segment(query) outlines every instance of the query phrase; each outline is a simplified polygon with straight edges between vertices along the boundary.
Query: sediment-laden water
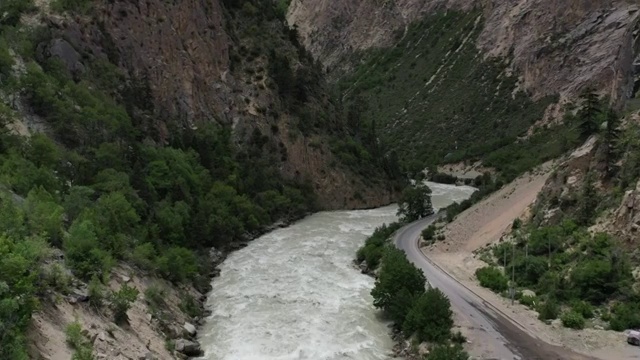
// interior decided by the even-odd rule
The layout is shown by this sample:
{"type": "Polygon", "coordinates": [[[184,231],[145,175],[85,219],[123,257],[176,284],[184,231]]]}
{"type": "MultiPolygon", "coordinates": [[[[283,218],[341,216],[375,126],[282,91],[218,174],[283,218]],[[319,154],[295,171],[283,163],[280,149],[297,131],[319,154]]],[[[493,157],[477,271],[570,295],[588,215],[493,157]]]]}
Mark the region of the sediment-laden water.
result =
{"type": "MultiPolygon", "coordinates": [[[[393,344],[389,336],[387,324],[378,318],[378,312],[373,308],[370,293],[374,280],[355,269],[352,262],[356,251],[377,226],[395,221],[396,205],[371,210],[323,212],[312,215],[286,228],[276,230],[257,239],[244,248],[230,255],[221,266],[221,275],[213,281],[208,303],[212,313],[202,331],[200,340],[207,360],[333,360],[344,359],[373,360],[389,358],[393,344]]],[[[428,183],[433,192],[432,201],[437,208],[465,199],[473,192],[474,188],[428,183]]]]}

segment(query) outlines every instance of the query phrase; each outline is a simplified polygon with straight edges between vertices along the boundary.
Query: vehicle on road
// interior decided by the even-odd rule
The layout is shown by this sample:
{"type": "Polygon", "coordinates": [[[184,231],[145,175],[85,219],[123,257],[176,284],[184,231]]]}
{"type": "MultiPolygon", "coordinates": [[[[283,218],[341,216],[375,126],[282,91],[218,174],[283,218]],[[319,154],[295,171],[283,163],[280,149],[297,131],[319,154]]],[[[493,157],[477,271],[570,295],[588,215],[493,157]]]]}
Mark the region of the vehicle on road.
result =
{"type": "Polygon", "coordinates": [[[627,335],[627,343],[632,344],[630,345],[640,346],[640,331],[636,330],[629,330],[628,334],[627,335]]]}

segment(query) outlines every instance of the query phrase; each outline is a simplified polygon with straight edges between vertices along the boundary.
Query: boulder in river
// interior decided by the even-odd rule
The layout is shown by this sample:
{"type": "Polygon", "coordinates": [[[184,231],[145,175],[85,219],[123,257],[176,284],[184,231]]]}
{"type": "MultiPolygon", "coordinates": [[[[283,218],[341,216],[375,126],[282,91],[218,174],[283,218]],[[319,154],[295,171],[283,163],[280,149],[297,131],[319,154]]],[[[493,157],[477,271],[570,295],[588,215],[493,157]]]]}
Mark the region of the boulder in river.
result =
{"type": "Polygon", "coordinates": [[[184,333],[191,337],[195,337],[197,333],[197,331],[196,327],[192,324],[188,322],[185,322],[184,326],[183,324],[184,333]]]}
{"type": "Polygon", "coordinates": [[[366,274],[369,270],[366,261],[362,261],[359,265],[359,269],[361,270],[361,273],[366,274]]]}
{"type": "Polygon", "coordinates": [[[203,352],[199,343],[197,342],[184,339],[178,339],[175,343],[175,350],[185,355],[190,356],[195,356],[193,357],[202,356],[203,352]]]}

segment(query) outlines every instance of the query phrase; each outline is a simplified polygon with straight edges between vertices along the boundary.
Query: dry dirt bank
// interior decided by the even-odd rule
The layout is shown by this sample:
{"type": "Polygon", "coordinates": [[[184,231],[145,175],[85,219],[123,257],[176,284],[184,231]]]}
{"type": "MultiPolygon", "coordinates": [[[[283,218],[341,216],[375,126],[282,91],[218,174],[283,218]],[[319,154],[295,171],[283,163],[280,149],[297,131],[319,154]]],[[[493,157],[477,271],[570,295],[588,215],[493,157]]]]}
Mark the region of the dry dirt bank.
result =
{"type": "MultiPolygon", "coordinates": [[[[444,230],[446,240],[422,249],[430,258],[482,298],[526,327],[531,334],[549,343],[564,347],[605,360],[615,360],[640,359],[640,349],[627,345],[623,334],[611,331],[588,329],[577,331],[564,328],[557,321],[550,325],[546,325],[537,319],[537,313],[518,303],[511,305],[510,301],[486,289],[479,286],[474,275],[475,270],[486,264],[474,256],[473,251],[498,241],[503,234],[508,231],[514,219],[528,216],[529,208],[544,185],[552,170],[552,164],[548,163],[531,173],[521,177],[459,215],[452,223],[448,224],[444,230]]],[[[468,324],[456,322],[462,327],[470,342],[468,349],[473,355],[482,357],[485,350],[479,336],[474,336],[474,329],[468,324]]]]}

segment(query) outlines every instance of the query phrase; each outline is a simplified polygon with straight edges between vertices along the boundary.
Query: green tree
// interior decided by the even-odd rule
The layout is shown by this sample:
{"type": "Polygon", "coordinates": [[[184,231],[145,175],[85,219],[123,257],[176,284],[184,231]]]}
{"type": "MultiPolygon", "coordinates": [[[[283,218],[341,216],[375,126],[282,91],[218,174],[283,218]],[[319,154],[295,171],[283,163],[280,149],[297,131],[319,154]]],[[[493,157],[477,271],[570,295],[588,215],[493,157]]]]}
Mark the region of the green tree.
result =
{"type": "Polygon", "coordinates": [[[106,275],[114,264],[110,254],[101,249],[99,241],[95,231],[95,227],[91,221],[87,220],[76,220],[71,226],[68,233],[63,242],[63,249],[65,250],[66,260],[69,265],[74,271],[76,275],[86,280],[90,279],[94,275],[101,277],[106,275]]]}
{"type": "MultiPolygon", "coordinates": [[[[404,253],[400,250],[393,248],[388,248],[383,257],[379,276],[371,293],[374,299],[374,306],[382,309],[388,313],[394,305],[403,303],[397,297],[417,297],[425,292],[425,278],[422,272],[406,259],[404,253]]],[[[396,318],[397,326],[402,326],[404,319],[396,318]]],[[[394,314],[398,314],[401,312],[395,311],[394,314]]]]}
{"type": "Polygon", "coordinates": [[[468,360],[469,356],[467,352],[458,344],[452,345],[444,343],[446,344],[438,344],[430,348],[429,354],[423,359],[427,360],[468,360]]]}
{"type": "MultiPolygon", "coordinates": [[[[7,77],[11,74],[11,69],[14,63],[14,60],[9,51],[9,46],[4,38],[0,38],[0,81],[7,77]]],[[[2,5],[0,5],[0,13],[2,13],[2,5]]]]}
{"type": "Polygon", "coordinates": [[[172,247],[163,251],[161,256],[157,257],[156,264],[158,270],[161,275],[170,280],[176,282],[183,282],[189,280],[193,280],[197,274],[199,269],[199,262],[195,255],[191,250],[181,247],[172,247]]]}
{"type": "Polygon", "coordinates": [[[158,237],[163,239],[170,244],[184,244],[186,241],[186,231],[190,221],[190,209],[188,204],[183,201],[178,201],[172,204],[170,201],[164,200],[155,205],[154,214],[155,221],[159,230],[158,237]]]}
{"type": "Polygon", "coordinates": [[[399,205],[398,214],[404,222],[411,222],[430,215],[434,213],[431,201],[431,189],[427,186],[423,184],[418,184],[414,186],[409,186],[405,188],[399,201],[400,207],[399,205]]]}
{"type": "Polygon", "coordinates": [[[63,206],[67,215],[69,221],[73,221],[81,214],[83,210],[90,207],[93,203],[93,196],[95,191],[89,187],[83,186],[72,186],[64,197],[63,202],[63,206]]]}
{"type": "Polygon", "coordinates": [[[403,331],[407,337],[416,334],[419,341],[442,342],[450,338],[453,325],[453,314],[449,300],[438,288],[430,288],[416,300],[408,314],[403,325],[403,331]]]}
{"type": "Polygon", "coordinates": [[[578,113],[578,117],[580,120],[580,129],[581,137],[585,138],[597,132],[600,124],[600,118],[602,111],[598,95],[597,94],[594,89],[588,88],[581,97],[582,102],[582,107],[578,113]]]}
{"type": "Polygon", "coordinates": [[[91,210],[86,213],[85,218],[91,221],[95,224],[94,230],[98,238],[102,243],[104,249],[110,251],[112,255],[122,258],[129,249],[131,249],[134,242],[134,238],[138,236],[140,219],[135,209],[122,193],[118,192],[112,192],[101,196],[91,210]]]}
{"type": "Polygon", "coordinates": [[[597,207],[599,203],[599,197],[594,185],[594,176],[590,171],[586,176],[584,181],[578,203],[579,207],[577,216],[578,223],[585,226],[590,225],[596,215],[597,207]]]}
{"type": "Polygon", "coordinates": [[[60,247],[62,238],[62,223],[64,211],[63,207],[57,204],[53,196],[40,186],[30,191],[25,202],[27,218],[29,227],[33,233],[40,234],[46,234],[49,238],[52,244],[60,247]]]}
{"type": "Polygon", "coordinates": [[[606,173],[609,178],[613,177],[617,173],[618,169],[616,162],[620,156],[620,151],[619,147],[620,141],[620,118],[613,110],[609,109],[606,114],[606,131],[604,135],[605,159],[607,166],[606,173]]]}
{"type": "Polygon", "coordinates": [[[36,237],[15,239],[5,235],[0,235],[0,285],[0,358],[22,360],[28,359],[26,352],[27,347],[25,341],[24,332],[29,324],[32,312],[37,309],[38,303],[36,295],[38,291],[38,271],[40,264],[48,254],[49,248],[42,238],[36,237]]]}

